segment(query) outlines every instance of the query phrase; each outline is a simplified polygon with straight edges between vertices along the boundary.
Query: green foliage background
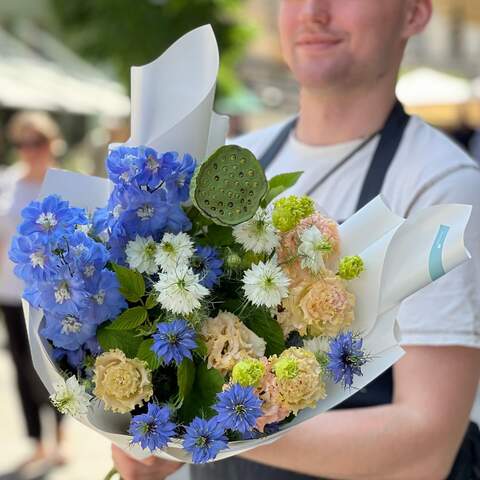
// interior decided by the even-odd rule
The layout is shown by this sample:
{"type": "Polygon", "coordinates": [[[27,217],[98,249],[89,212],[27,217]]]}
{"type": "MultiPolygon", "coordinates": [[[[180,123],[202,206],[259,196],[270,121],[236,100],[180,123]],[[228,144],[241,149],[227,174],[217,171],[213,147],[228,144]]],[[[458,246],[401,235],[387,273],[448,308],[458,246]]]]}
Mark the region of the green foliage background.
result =
{"type": "Polygon", "coordinates": [[[130,72],[130,65],[142,65],[153,60],[182,35],[199,26],[210,23],[214,29],[220,49],[221,59],[221,67],[218,84],[218,96],[231,95],[242,84],[235,74],[235,66],[252,34],[252,30],[249,26],[238,21],[237,13],[244,0],[55,0],[51,0],[58,27],[67,44],[81,55],[89,60],[112,64],[121,81],[129,88],[130,72]]]}

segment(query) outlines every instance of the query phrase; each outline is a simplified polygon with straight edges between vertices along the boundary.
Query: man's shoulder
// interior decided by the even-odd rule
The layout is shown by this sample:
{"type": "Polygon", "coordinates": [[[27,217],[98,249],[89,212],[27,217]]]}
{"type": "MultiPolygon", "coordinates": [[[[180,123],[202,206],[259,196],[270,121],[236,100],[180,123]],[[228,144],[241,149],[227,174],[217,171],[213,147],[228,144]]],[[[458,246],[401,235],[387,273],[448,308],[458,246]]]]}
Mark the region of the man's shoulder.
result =
{"type": "Polygon", "coordinates": [[[413,116],[406,134],[406,138],[401,150],[405,158],[409,160],[409,166],[414,168],[420,176],[425,176],[440,175],[449,171],[464,168],[475,168],[479,165],[464,150],[445,134],[436,128],[428,124],[418,117],[413,116]]]}
{"type": "Polygon", "coordinates": [[[255,130],[246,134],[229,139],[227,143],[237,145],[250,150],[258,157],[262,155],[270,145],[277,135],[290,119],[289,118],[260,129],[255,130]]]}

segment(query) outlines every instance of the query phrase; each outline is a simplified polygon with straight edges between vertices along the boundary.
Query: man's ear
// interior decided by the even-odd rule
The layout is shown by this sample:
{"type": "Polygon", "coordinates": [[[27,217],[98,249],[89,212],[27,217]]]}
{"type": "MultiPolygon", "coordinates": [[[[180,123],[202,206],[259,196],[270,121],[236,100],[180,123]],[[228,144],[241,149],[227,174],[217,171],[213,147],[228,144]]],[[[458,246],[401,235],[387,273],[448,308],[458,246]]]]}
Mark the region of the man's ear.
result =
{"type": "Polygon", "coordinates": [[[413,36],[422,32],[426,27],[431,19],[433,7],[432,6],[432,0],[405,0],[407,12],[405,19],[404,38],[408,39],[413,36]]]}

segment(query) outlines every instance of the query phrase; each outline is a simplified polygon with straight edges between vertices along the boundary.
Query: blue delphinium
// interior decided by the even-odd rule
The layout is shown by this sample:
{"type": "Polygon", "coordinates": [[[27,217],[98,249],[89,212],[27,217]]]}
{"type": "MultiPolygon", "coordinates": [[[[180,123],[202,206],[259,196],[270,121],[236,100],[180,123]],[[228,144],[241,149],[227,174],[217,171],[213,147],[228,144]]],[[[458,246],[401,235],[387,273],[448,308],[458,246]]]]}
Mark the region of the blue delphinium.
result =
{"type": "Polygon", "coordinates": [[[64,314],[71,313],[76,314],[87,304],[89,295],[85,287],[85,282],[80,276],[71,274],[68,265],[64,265],[60,269],[55,279],[47,282],[43,282],[38,285],[41,298],[42,308],[53,313],[64,314]]]}
{"type": "Polygon", "coordinates": [[[196,165],[194,158],[190,154],[185,154],[180,162],[178,160],[175,166],[167,180],[167,187],[170,195],[179,202],[186,202],[189,198],[189,190],[191,181],[196,165]]]}
{"type": "Polygon", "coordinates": [[[216,249],[209,246],[201,247],[203,246],[197,246],[195,252],[195,256],[193,260],[193,268],[195,273],[199,274],[200,282],[202,285],[209,289],[216,285],[223,272],[222,270],[223,260],[219,258],[216,249]]]}
{"type": "Polygon", "coordinates": [[[364,351],[362,350],[363,342],[362,338],[355,338],[352,332],[345,332],[340,334],[330,341],[330,351],[328,357],[329,362],[327,367],[331,374],[335,383],[342,382],[345,388],[350,388],[353,383],[353,375],[362,376],[361,368],[367,361],[364,351]]]}
{"type": "Polygon", "coordinates": [[[74,350],[68,350],[61,348],[52,348],[52,359],[56,362],[58,362],[65,358],[70,367],[75,370],[80,368],[85,358],[85,351],[81,348],[74,350]]]}
{"type": "Polygon", "coordinates": [[[191,351],[197,347],[196,336],[195,330],[183,319],[178,319],[171,322],[165,322],[159,323],[156,334],[153,335],[154,342],[151,348],[156,355],[162,358],[166,365],[173,361],[178,365],[182,362],[184,358],[192,359],[192,355],[191,351]]]}
{"type": "Polygon", "coordinates": [[[148,449],[152,452],[166,446],[171,437],[175,436],[175,431],[176,425],[170,421],[171,412],[167,406],[161,407],[153,403],[149,403],[147,413],[134,416],[131,421],[129,429],[129,433],[133,436],[131,443],[134,444],[139,443],[143,449],[148,449]]]}
{"type": "Polygon", "coordinates": [[[115,184],[121,184],[125,185],[130,184],[138,173],[141,167],[143,154],[140,147],[130,147],[122,145],[109,150],[106,161],[106,167],[109,178],[115,184]]]}
{"type": "Polygon", "coordinates": [[[228,441],[223,428],[216,417],[207,420],[196,417],[186,428],[183,445],[184,449],[191,453],[193,463],[198,464],[205,463],[215,458],[220,451],[228,447],[228,441]]]}
{"type": "Polygon", "coordinates": [[[51,252],[48,239],[36,233],[29,236],[18,235],[13,238],[9,253],[10,260],[15,263],[14,272],[18,277],[26,282],[39,281],[44,281],[50,278],[54,275],[58,262],[58,260],[51,252]]]}
{"type": "Polygon", "coordinates": [[[98,325],[108,320],[114,319],[124,309],[128,307],[124,298],[120,293],[118,280],[115,273],[105,269],[86,282],[86,287],[89,294],[88,305],[88,320],[98,325]]]}
{"type": "Polygon", "coordinates": [[[258,418],[262,416],[262,402],[254,392],[253,387],[244,387],[239,384],[233,384],[229,389],[217,394],[217,401],[213,408],[218,413],[217,417],[219,422],[224,429],[230,429],[243,433],[254,428],[258,418]]]}
{"type": "Polygon", "coordinates": [[[40,332],[43,337],[51,341],[55,347],[73,351],[81,348],[83,344],[95,334],[96,330],[96,325],[85,320],[78,315],[68,314],[63,315],[53,314],[45,311],[45,325],[40,332]]]}
{"type": "Polygon", "coordinates": [[[75,225],[89,223],[84,210],[71,207],[67,201],[63,201],[58,195],[51,195],[40,201],[34,201],[22,210],[21,214],[23,219],[18,229],[20,234],[25,235],[29,235],[36,233],[49,238],[53,237],[58,238],[63,235],[67,235],[73,232],[75,225]]]}

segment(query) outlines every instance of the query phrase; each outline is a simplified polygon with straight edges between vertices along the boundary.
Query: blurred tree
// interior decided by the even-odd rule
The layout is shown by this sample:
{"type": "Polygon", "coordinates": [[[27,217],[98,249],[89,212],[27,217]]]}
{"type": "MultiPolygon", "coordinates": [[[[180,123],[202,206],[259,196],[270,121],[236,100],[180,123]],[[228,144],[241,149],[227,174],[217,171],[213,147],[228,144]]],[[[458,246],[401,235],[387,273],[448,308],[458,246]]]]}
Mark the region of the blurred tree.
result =
{"type": "Polygon", "coordinates": [[[207,23],[212,24],[220,48],[221,62],[217,92],[220,97],[232,95],[241,85],[241,81],[235,74],[235,65],[241,57],[252,32],[249,26],[235,20],[235,15],[243,0],[77,0],[73,1],[51,0],[54,15],[60,31],[66,43],[80,54],[91,60],[110,63],[114,66],[121,81],[129,85],[131,65],[142,65],[151,61],[181,36],[192,29],[207,23]]]}

